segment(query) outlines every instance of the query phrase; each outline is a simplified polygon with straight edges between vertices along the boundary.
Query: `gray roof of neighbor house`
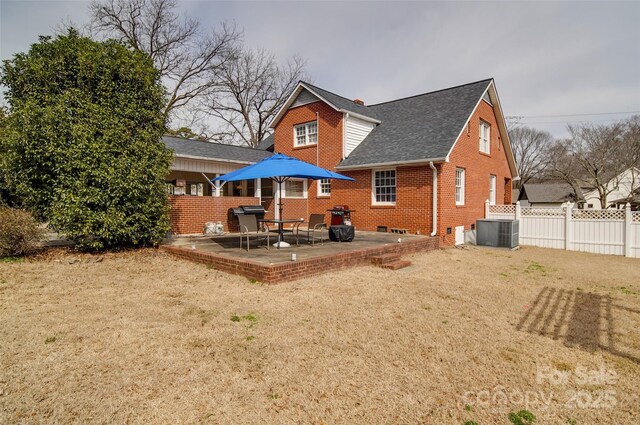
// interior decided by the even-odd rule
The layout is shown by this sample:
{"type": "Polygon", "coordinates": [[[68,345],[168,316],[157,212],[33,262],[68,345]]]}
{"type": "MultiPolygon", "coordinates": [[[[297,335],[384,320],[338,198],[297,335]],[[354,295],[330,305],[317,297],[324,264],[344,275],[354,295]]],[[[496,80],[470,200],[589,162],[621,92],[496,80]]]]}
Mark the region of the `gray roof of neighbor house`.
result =
{"type": "Polygon", "coordinates": [[[257,149],[266,150],[273,146],[274,144],[274,137],[273,133],[266,137],[258,144],[257,149]]]}
{"type": "Polygon", "coordinates": [[[314,92],[339,109],[354,113],[378,120],[380,119],[372,108],[364,105],[359,104],[350,99],[344,97],[328,91],[301,80],[302,84],[307,86],[314,92]]]}
{"type": "Polygon", "coordinates": [[[442,160],[448,155],[469,117],[491,83],[492,78],[481,81],[379,104],[366,106],[367,110],[372,112],[381,122],[353,151],[349,156],[340,163],[339,167],[362,166],[389,163],[416,162],[422,160],[442,160]]]}
{"type": "MultiPolygon", "coordinates": [[[[576,200],[576,195],[571,185],[563,183],[551,183],[531,184],[527,183],[521,188],[519,200],[526,199],[531,203],[563,203],[568,201],[575,202],[576,200]]],[[[578,199],[582,199],[583,193],[578,193],[578,199]]]]}
{"type": "Polygon", "coordinates": [[[272,155],[273,153],[263,150],[246,147],[218,143],[206,142],[195,140],[171,136],[164,136],[162,140],[168,148],[174,151],[175,156],[179,156],[240,163],[254,163],[272,155]]]}

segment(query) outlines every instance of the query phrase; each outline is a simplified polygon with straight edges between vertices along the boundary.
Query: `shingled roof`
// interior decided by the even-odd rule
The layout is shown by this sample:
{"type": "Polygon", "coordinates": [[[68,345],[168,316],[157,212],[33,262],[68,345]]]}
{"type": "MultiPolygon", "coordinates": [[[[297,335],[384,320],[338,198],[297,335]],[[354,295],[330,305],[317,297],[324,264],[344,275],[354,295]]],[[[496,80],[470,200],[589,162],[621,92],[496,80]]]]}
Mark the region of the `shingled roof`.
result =
{"type": "Polygon", "coordinates": [[[272,133],[259,142],[257,148],[263,150],[267,150],[273,146],[275,141],[275,139],[273,133],[272,133]]]}
{"type": "Polygon", "coordinates": [[[471,114],[493,80],[487,79],[481,81],[379,104],[366,106],[367,110],[372,112],[381,122],[353,151],[350,155],[339,164],[338,168],[433,160],[445,160],[471,114]]]}
{"type": "Polygon", "coordinates": [[[582,193],[581,192],[576,195],[571,185],[563,183],[550,183],[532,184],[526,183],[522,188],[518,200],[527,199],[531,204],[540,203],[563,203],[568,201],[573,202],[582,199],[582,193]]]}
{"type": "Polygon", "coordinates": [[[216,160],[226,162],[232,162],[240,164],[252,164],[274,154],[265,150],[226,144],[207,142],[171,136],[164,136],[162,140],[168,148],[172,150],[176,156],[186,157],[195,159],[216,160]]]}
{"type": "Polygon", "coordinates": [[[371,118],[378,121],[379,119],[376,113],[371,107],[359,104],[352,100],[318,87],[306,82],[300,82],[308,89],[322,98],[338,109],[344,111],[357,114],[362,116],[371,118]]]}

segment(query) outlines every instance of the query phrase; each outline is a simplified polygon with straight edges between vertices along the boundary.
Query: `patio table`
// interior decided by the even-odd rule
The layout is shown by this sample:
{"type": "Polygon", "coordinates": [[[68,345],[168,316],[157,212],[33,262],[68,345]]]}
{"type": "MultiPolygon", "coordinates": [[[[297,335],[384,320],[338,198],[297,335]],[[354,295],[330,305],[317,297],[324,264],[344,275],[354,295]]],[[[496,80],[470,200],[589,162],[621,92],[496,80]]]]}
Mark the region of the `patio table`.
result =
{"type": "Polygon", "coordinates": [[[277,224],[278,228],[278,242],[272,245],[277,248],[285,247],[289,247],[291,245],[284,241],[284,229],[282,225],[292,223],[300,223],[304,222],[304,219],[268,219],[259,219],[258,222],[261,223],[270,223],[277,224]]]}

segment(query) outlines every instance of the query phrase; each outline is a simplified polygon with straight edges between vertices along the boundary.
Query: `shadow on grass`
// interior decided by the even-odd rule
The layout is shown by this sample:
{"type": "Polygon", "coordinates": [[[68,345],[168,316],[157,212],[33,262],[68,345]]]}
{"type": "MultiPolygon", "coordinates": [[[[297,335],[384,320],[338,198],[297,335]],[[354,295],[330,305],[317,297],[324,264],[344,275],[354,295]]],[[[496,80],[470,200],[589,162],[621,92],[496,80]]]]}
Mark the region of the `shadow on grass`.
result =
{"type": "Polygon", "coordinates": [[[622,340],[620,331],[616,327],[616,322],[620,320],[640,320],[640,311],[613,303],[611,296],[579,291],[575,291],[545,287],[538,294],[516,326],[517,330],[546,336],[556,340],[561,340],[566,346],[575,347],[591,352],[602,350],[640,364],[640,356],[629,347],[622,340]]]}

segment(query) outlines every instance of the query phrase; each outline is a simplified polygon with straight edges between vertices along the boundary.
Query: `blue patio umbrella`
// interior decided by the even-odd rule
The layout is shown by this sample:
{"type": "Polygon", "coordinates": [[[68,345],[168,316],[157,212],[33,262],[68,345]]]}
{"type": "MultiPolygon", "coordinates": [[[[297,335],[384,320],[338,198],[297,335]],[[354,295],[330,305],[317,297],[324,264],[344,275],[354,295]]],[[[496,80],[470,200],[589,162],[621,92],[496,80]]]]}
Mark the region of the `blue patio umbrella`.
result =
{"type": "MultiPolygon", "coordinates": [[[[291,178],[297,178],[317,180],[324,179],[333,179],[351,181],[355,181],[353,178],[336,173],[279,153],[264,159],[256,163],[234,171],[211,180],[216,181],[228,182],[263,178],[269,178],[278,184],[280,194],[281,192],[281,184],[291,178]]],[[[279,217],[282,218],[282,203],[280,199],[279,204],[279,217]]]]}

